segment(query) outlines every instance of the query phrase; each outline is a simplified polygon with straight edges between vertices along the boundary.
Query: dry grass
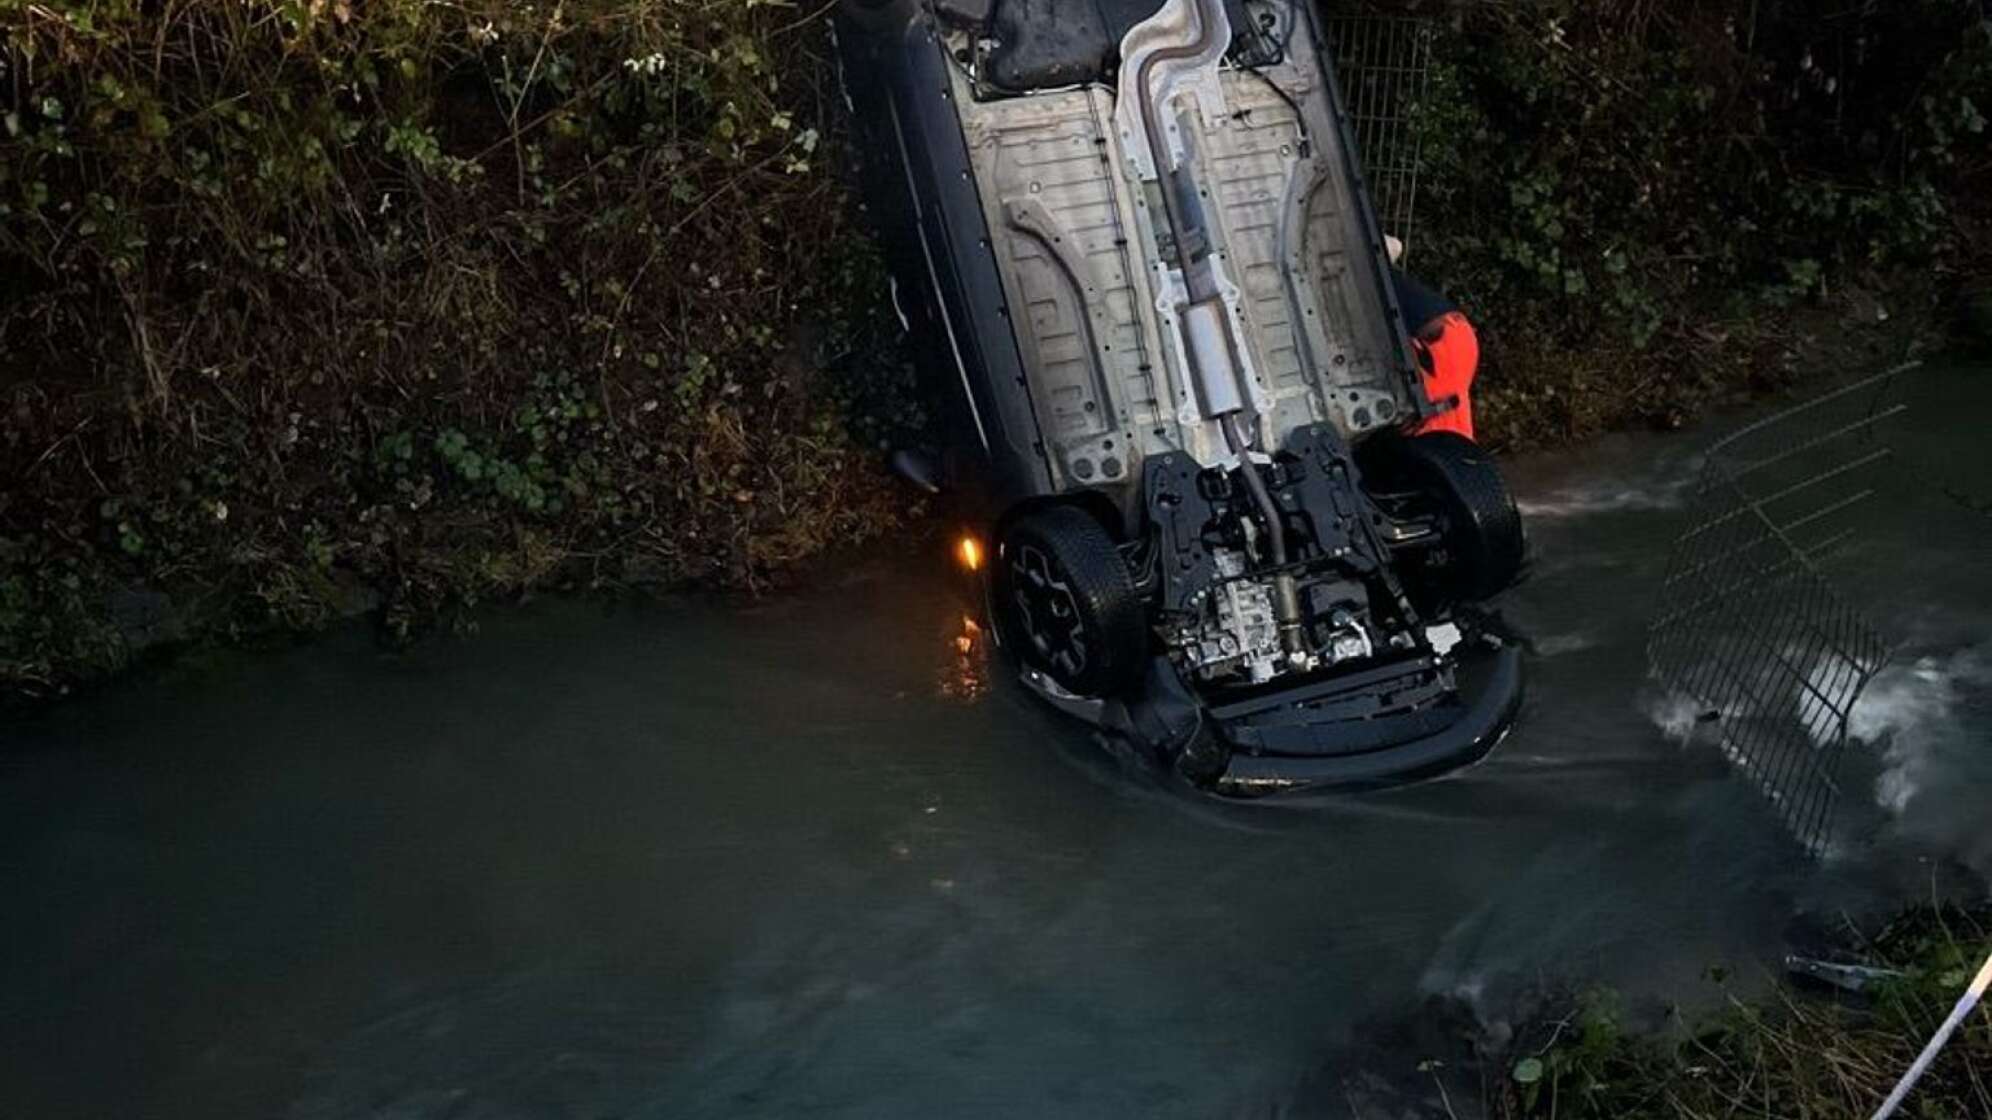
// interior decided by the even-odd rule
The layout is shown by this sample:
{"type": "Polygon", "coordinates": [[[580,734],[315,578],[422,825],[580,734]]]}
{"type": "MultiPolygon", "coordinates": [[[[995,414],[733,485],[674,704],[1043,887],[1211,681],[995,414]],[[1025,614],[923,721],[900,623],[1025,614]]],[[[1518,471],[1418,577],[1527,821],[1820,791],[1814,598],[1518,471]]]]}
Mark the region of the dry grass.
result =
{"type": "MultiPolygon", "coordinates": [[[[1992,910],[1926,906],[1905,914],[1880,933],[1848,947],[1848,959],[1900,974],[1859,996],[1803,991],[1782,984],[1761,1000],[1730,999],[1726,1011],[1663,1038],[1623,1032],[1608,1001],[1592,997],[1553,1021],[1521,1033],[1500,1065],[1509,1072],[1488,1103],[1502,1117],[1626,1118],[1649,1117],[1683,1120],[1772,1117],[1796,1120],[1866,1120],[1916,1058],[1992,946],[1992,910]]],[[[1992,1116],[1992,1011],[1981,1005],[1922,1078],[1901,1115],[1927,1118],[1992,1116]]]]}

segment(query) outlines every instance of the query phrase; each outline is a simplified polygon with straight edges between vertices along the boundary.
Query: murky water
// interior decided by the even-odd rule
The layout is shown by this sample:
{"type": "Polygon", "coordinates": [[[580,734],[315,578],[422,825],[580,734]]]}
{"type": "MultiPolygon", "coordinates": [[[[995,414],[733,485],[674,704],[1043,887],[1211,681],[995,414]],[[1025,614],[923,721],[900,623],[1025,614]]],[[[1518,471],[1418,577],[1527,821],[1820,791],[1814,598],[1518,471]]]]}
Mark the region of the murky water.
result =
{"type": "MultiPolygon", "coordinates": [[[[1762,975],[1797,916],[1868,910],[1939,879],[1992,872],[1984,826],[1992,574],[1981,537],[1930,522],[1965,515],[1955,503],[1889,505],[1925,530],[1863,546],[1862,570],[1898,569],[1878,598],[1907,645],[1867,709],[1871,787],[1852,790],[1863,839],[1822,866],[1807,862],[1713,752],[1672,742],[1648,715],[1641,632],[1700,436],[1623,438],[1511,468],[1529,511],[1539,566],[1505,609],[1537,647],[1522,726],[1487,764],[1443,782],[1300,809],[1232,808],[1189,799],[1124,766],[959,648],[960,612],[935,559],[906,554],[861,560],[833,584],[754,607],[533,605],[491,614],[478,637],[387,657],[354,632],[288,652],[151,675],[11,730],[0,794],[6,913],[0,924],[0,1115],[499,1117],[1257,1115],[1307,1097],[1331,1058],[1438,993],[1499,1013],[1507,994],[1545,977],[1612,983],[1639,997],[1693,998],[1709,965],[1762,975]]],[[[1992,461],[1978,434],[1939,407],[1918,442],[1969,480],[1992,461]]],[[[1945,382],[1991,400],[1992,372],[1958,371],[1945,382]]]]}

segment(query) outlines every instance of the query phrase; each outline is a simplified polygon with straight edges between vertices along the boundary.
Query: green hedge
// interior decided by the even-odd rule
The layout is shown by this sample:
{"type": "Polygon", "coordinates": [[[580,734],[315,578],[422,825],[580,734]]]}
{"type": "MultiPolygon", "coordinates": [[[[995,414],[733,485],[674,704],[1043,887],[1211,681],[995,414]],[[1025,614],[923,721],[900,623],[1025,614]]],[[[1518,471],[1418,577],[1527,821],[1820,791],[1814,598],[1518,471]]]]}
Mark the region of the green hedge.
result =
{"type": "Polygon", "coordinates": [[[161,591],[174,601],[168,631],[315,626],[343,610],[381,600],[396,633],[423,626],[441,610],[558,579],[591,584],[695,578],[750,585],[831,543],[861,539],[892,522],[888,492],[848,419],[852,387],[903,376],[880,346],[881,269],[825,156],[835,142],[823,11],[755,0],[574,0],[528,5],[499,0],[193,0],[0,0],[0,355],[0,683],[39,692],[122,661],[130,647],[113,616],[161,591]]]}
{"type": "Polygon", "coordinates": [[[1526,444],[1564,440],[1631,423],[1676,426],[1722,400],[1880,359],[1846,343],[1879,334],[1877,345],[1901,345],[1905,331],[1873,331],[1879,319],[1900,318],[1912,332],[1942,321],[1930,313],[1963,276],[1984,271],[1992,182],[1985,114],[1992,111],[1992,27],[1979,0],[1902,0],[1857,6],[1826,0],[1708,0],[1668,5],[1632,0],[1507,0],[1424,9],[1437,26],[1433,81],[1419,117],[1423,159],[1413,264],[1444,282],[1470,309],[1488,342],[1481,410],[1495,439],[1526,444]]]}

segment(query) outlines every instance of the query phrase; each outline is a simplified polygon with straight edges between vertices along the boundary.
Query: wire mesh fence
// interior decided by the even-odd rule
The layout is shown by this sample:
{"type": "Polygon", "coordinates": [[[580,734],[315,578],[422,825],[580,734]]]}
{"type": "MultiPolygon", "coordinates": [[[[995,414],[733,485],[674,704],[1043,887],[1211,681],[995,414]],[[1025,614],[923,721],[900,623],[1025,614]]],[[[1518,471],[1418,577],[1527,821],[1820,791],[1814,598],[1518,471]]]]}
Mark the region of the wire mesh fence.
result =
{"type": "Polygon", "coordinates": [[[1420,161],[1421,131],[1416,118],[1428,90],[1434,30],[1426,20],[1404,17],[1346,16],[1329,18],[1326,22],[1343,99],[1370,187],[1378,219],[1385,232],[1400,238],[1408,247],[1412,242],[1420,161]]]}
{"type": "Polygon", "coordinates": [[[1820,568],[1823,560],[1854,537],[1861,507],[1876,498],[1880,472],[1893,456],[1879,428],[1906,408],[1897,395],[1900,380],[1916,367],[1909,364],[1869,377],[1745,427],[1711,448],[1694,492],[1689,528],[1675,542],[1647,648],[1652,672],[1665,686],[1694,703],[1702,721],[1716,725],[1725,755],[1762,790],[1795,837],[1816,855],[1829,838],[1850,714],[1862,691],[1888,660],[1890,648],[1820,568]]]}

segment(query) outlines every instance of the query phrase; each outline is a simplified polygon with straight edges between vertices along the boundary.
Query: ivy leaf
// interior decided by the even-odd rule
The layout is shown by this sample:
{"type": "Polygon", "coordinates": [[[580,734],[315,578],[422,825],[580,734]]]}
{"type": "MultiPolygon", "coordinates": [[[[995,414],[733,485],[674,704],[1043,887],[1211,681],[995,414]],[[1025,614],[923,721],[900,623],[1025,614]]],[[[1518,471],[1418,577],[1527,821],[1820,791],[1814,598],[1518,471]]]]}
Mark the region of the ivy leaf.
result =
{"type": "Polygon", "coordinates": [[[1518,1061],[1513,1068],[1512,1075],[1514,1082],[1523,1085],[1531,1085],[1539,1082],[1544,1072],[1544,1064],[1539,1058],[1529,1057],[1518,1061]]]}

